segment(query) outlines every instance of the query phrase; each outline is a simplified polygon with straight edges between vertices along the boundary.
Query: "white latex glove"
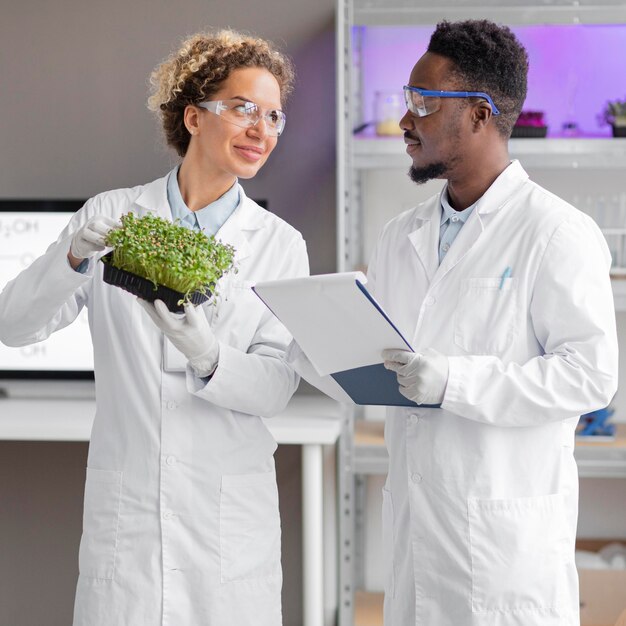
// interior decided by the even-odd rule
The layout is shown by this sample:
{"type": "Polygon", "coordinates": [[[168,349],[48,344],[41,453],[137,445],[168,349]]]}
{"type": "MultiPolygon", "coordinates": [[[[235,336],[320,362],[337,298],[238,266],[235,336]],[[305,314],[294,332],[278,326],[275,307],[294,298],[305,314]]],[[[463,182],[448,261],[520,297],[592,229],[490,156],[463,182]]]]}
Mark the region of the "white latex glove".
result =
{"type": "Polygon", "coordinates": [[[156,325],[179,351],[185,355],[198,377],[203,378],[211,375],[217,367],[219,356],[219,343],[212,331],[206,316],[201,308],[188,303],[184,305],[185,311],[183,315],[171,312],[162,300],[156,300],[154,305],[142,299],[138,298],[139,303],[156,325]]]}
{"type": "Polygon", "coordinates": [[[77,259],[83,259],[88,258],[105,249],[105,238],[107,234],[111,229],[120,227],[120,223],[116,220],[106,215],[96,215],[88,220],[74,235],[71,242],[70,249],[71,255],[77,259]]]}
{"type": "Polygon", "coordinates": [[[443,402],[448,380],[449,369],[448,358],[433,349],[427,349],[422,354],[401,350],[384,350],[382,354],[384,361],[384,366],[388,369],[396,372],[399,385],[399,390],[402,395],[418,404],[430,404],[435,405],[443,402]]]}

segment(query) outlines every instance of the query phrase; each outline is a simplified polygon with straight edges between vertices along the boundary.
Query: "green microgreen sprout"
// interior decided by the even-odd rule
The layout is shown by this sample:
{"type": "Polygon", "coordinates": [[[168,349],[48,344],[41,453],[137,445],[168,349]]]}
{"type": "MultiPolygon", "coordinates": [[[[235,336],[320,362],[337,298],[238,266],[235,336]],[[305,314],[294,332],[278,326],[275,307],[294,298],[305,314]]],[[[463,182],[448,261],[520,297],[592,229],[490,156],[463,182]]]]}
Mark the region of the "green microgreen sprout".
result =
{"type": "Polygon", "coordinates": [[[210,292],[214,294],[217,281],[226,272],[234,270],[234,247],[216,240],[214,236],[207,236],[203,232],[189,229],[176,222],[171,222],[149,213],[139,218],[133,212],[120,216],[121,226],[108,232],[106,239],[106,245],[113,248],[112,265],[117,268],[138,275],[152,282],[155,288],[160,285],[165,286],[184,294],[179,305],[189,301],[192,293],[198,291],[206,295],[210,292]]]}

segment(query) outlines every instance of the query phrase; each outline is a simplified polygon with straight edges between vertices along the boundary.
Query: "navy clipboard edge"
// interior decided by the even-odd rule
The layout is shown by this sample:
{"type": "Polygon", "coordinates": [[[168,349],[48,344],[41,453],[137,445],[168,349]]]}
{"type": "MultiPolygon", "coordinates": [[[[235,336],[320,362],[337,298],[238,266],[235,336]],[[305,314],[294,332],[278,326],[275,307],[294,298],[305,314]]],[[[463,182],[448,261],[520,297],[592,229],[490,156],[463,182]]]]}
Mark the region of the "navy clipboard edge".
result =
{"type": "Polygon", "coordinates": [[[370,302],[378,311],[384,318],[404,342],[411,352],[415,352],[399,330],[386,314],[380,306],[374,299],[364,285],[359,280],[355,280],[357,286],[370,302]]]}
{"type": "MultiPolygon", "coordinates": [[[[431,408],[440,408],[440,405],[419,405],[401,395],[398,387],[390,385],[395,375],[392,371],[384,369],[384,364],[380,363],[329,374],[344,390],[356,404],[367,405],[416,407],[431,408]],[[370,396],[375,380],[385,381],[382,397],[370,396]]],[[[410,351],[415,352],[406,339],[365,287],[359,280],[355,280],[356,285],[369,301],[394,330],[406,345],[410,351]]],[[[256,290],[255,286],[251,286],[253,291],[278,320],[280,319],[256,290]]]]}

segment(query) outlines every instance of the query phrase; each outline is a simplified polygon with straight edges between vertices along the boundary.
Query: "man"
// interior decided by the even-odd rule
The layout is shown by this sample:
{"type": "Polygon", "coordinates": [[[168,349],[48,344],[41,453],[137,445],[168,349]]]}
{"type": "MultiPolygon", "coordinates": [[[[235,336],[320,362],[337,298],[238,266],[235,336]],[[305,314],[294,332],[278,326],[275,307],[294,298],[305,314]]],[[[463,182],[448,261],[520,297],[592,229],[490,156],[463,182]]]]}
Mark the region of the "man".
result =
{"type": "MultiPolygon", "coordinates": [[[[412,70],[405,93],[408,110],[400,122],[412,163],[409,176],[418,184],[434,178],[448,179],[443,192],[392,220],[384,229],[368,269],[368,287],[416,352],[389,350],[384,353],[385,366],[397,372],[401,393],[418,404],[441,404],[441,408],[388,408],[385,435],[391,464],[383,496],[383,529],[386,545],[385,625],[389,626],[578,626],[578,583],[574,560],[578,487],[577,469],[573,454],[578,415],[608,405],[617,387],[617,341],[609,271],[610,256],[600,231],[589,217],[529,180],[519,162],[509,160],[507,142],[526,96],[527,54],[510,30],[485,20],[438,24],[426,52],[412,70]]],[[[293,345],[289,352],[296,364],[304,362],[293,345]]]]}

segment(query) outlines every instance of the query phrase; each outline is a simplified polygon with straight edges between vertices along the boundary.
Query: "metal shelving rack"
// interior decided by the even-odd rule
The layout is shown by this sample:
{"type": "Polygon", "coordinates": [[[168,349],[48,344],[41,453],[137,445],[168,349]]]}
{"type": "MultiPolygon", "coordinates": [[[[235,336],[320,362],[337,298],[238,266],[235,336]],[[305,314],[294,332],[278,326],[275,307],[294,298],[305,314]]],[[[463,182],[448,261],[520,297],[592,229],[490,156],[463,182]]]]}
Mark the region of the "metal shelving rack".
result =
{"type": "MultiPolygon", "coordinates": [[[[626,139],[606,138],[592,138],[588,139],[572,138],[549,138],[545,139],[510,139],[509,150],[511,157],[521,160],[526,166],[559,169],[605,169],[626,170],[626,139]]],[[[356,170],[407,168],[407,157],[404,143],[396,138],[387,138],[355,137],[352,142],[352,159],[356,170]]]]}
{"type": "MultiPolygon", "coordinates": [[[[337,167],[337,271],[349,271],[365,266],[363,255],[363,217],[361,207],[361,174],[372,169],[406,168],[407,164],[402,141],[352,136],[352,129],[362,123],[360,45],[359,33],[352,26],[433,25],[443,19],[489,19],[511,25],[552,24],[626,24],[626,0],[482,0],[443,0],[433,5],[422,0],[336,0],[337,167]]],[[[339,626],[354,626],[356,613],[355,604],[362,556],[359,552],[360,496],[366,475],[387,473],[387,452],[382,445],[354,446],[354,421],[362,416],[361,408],[346,410],[338,458],[339,538],[339,626]]],[[[626,139],[549,139],[517,139],[510,142],[510,154],[527,166],[560,169],[626,169],[626,139]]],[[[626,451],[617,452],[601,448],[584,448],[576,452],[581,477],[626,477],[626,451]]],[[[626,279],[613,282],[616,310],[626,310],[626,279]]]]}
{"type": "MultiPolygon", "coordinates": [[[[364,266],[361,209],[361,174],[367,170],[407,168],[407,159],[403,143],[396,138],[387,139],[352,135],[352,129],[364,122],[360,95],[362,83],[360,57],[361,43],[358,30],[353,32],[353,26],[408,26],[433,25],[442,19],[452,20],[488,17],[492,20],[512,25],[553,24],[597,24],[626,23],[626,2],[621,0],[489,0],[479,3],[474,0],[443,0],[435,5],[427,6],[425,0],[337,0],[336,40],[337,56],[337,257],[338,272],[364,266]]],[[[626,139],[602,138],[549,138],[545,139],[513,139],[509,143],[511,156],[520,160],[524,166],[557,169],[607,169],[624,170],[626,166],[626,139]]]]}

